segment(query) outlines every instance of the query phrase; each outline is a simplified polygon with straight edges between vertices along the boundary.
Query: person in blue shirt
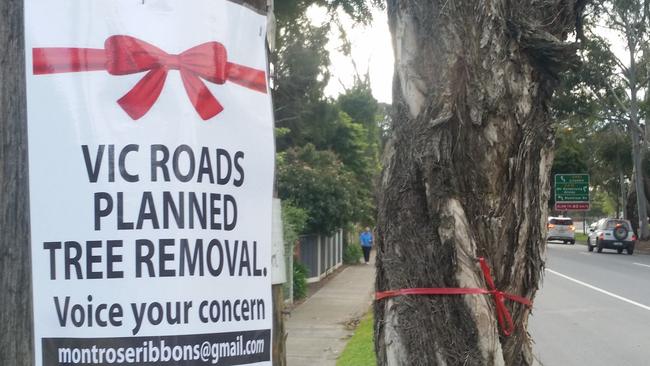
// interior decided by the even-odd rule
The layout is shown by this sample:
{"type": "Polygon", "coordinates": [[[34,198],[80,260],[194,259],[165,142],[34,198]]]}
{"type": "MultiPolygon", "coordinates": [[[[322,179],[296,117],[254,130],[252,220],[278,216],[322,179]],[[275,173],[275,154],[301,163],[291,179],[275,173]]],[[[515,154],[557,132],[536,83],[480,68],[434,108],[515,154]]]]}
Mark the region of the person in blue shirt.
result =
{"type": "Polygon", "coordinates": [[[370,252],[372,247],[373,241],[373,236],[371,232],[369,227],[366,227],[364,233],[363,231],[360,235],[360,244],[362,248],[364,256],[365,264],[369,264],[370,252]]]}

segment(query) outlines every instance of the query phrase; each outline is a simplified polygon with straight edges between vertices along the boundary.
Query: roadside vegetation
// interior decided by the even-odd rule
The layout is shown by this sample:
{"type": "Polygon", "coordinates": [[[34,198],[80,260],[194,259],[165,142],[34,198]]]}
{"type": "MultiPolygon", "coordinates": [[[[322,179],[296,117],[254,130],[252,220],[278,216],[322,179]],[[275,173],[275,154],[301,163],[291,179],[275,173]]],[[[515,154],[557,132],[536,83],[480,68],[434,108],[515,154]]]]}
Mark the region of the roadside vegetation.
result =
{"type": "MultiPolygon", "coordinates": [[[[345,91],[335,98],[327,97],[324,91],[330,80],[330,57],[327,45],[332,37],[339,37],[343,53],[351,57],[351,46],[347,40],[341,22],[343,16],[358,24],[366,24],[371,21],[370,3],[365,0],[325,2],[317,0],[276,1],[275,14],[277,23],[275,48],[271,56],[272,88],[276,126],[276,186],[278,195],[283,201],[283,211],[290,211],[289,217],[285,217],[285,252],[292,253],[299,236],[309,234],[328,235],[341,228],[356,238],[355,225],[373,226],[375,213],[374,184],[380,170],[379,159],[382,133],[388,109],[373,98],[368,74],[357,72],[352,85],[343,85],[345,91]],[[327,14],[327,22],[317,23],[307,15],[312,7],[318,7],[327,14]]],[[[301,267],[296,267],[294,281],[301,283],[301,267]]],[[[348,251],[346,258],[352,263],[357,253],[348,251]]],[[[300,298],[301,290],[295,294],[300,298]]]]}
{"type": "Polygon", "coordinates": [[[577,244],[586,244],[587,240],[587,234],[579,233],[576,232],[575,235],[575,240],[577,244]]]}
{"type": "Polygon", "coordinates": [[[363,254],[360,246],[355,243],[351,243],[346,246],[343,253],[343,262],[346,264],[358,264],[363,254]]]}
{"type": "Polygon", "coordinates": [[[339,366],[372,366],[376,365],[376,358],[374,350],[373,333],[373,318],[372,311],[369,311],[364,317],[359,324],[353,336],[349,341],[341,355],[338,359],[336,365],[339,366]]]}
{"type": "MultiPolygon", "coordinates": [[[[561,79],[561,86],[555,93],[552,105],[556,131],[555,158],[551,174],[551,183],[553,175],[561,173],[590,173],[591,199],[591,210],[585,215],[592,220],[603,217],[624,217],[630,219],[636,231],[639,223],[638,216],[647,216],[649,205],[647,199],[650,195],[650,166],[647,140],[649,135],[645,121],[650,111],[650,95],[647,91],[650,80],[650,7],[647,0],[596,0],[590,4],[576,37],[580,43],[579,66],[564,73],[561,79]]],[[[582,214],[566,213],[578,221],[582,214]]],[[[642,230],[639,236],[647,238],[649,230],[642,230]]],[[[551,193],[549,208],[553,207],[554,201],[551,193]]]]}

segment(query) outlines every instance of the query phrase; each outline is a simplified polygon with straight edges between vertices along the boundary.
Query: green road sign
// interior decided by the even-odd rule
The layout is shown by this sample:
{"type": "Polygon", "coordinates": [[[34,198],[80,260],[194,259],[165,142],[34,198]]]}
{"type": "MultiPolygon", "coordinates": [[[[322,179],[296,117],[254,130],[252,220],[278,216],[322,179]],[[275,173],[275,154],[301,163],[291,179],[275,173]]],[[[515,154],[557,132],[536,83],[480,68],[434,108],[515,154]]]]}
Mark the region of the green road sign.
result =
{"type": "Polygon", "coordinates": [[[555,202],[589,202],[589,174],[555,174],[555,202]]]}

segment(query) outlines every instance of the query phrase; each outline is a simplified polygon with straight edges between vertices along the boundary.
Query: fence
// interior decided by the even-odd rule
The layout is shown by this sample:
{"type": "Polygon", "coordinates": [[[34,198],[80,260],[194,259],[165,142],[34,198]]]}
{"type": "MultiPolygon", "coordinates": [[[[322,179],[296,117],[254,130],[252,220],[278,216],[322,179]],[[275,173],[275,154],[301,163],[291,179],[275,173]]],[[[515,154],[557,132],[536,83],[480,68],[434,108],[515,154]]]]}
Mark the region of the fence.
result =
{"type": "Polygon", "coordinates": [[[343,230],[341,229],[330,236],[316,235],[308,235],[300,237],[300,242],[298,252],[299,261],[309,269],[307,282],[317,282],[341,266],[343,259],[343,230]]]}

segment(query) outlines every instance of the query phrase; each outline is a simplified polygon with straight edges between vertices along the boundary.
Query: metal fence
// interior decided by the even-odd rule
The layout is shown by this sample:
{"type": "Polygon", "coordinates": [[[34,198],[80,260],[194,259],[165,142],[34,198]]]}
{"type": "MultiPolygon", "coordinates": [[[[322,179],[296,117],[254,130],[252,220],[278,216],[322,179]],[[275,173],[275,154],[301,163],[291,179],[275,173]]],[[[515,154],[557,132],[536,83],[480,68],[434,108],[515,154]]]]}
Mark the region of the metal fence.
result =
{"type": "Polygon", "coordinates": [[[300,237],[298,253],[299,261],[309,269],[307,282],[317,282],[341,266],[343,262],[343,230],[341,229],[329,236],[319,235],[307,235],[300,237]]]}

